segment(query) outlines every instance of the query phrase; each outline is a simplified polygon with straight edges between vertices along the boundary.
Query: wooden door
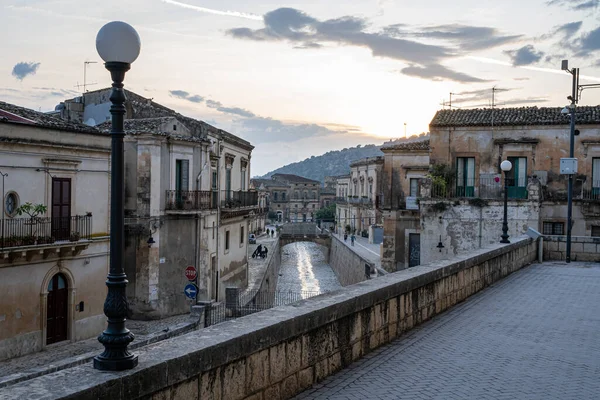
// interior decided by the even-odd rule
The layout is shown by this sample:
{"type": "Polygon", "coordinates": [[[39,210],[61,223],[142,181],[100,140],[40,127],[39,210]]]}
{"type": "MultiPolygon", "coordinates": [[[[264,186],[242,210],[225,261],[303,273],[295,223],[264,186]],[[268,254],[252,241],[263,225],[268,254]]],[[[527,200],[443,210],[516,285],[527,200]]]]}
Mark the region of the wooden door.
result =
{"type": "Polygon", "coordinates": [[[68,240],[70,236],[71,198],[71,178],[52,178],[52,203],[51,210],[52,216],[52,236],[57,240],[68,240]]]}
{"type": "Polygon", "coordinates": [[[47,345],[61,341],[67,340],[68,305],[68,288],[66,278],[61,274],[55,274],[49,283],[48,288],[47,306],[46,343],[47,345]]]}

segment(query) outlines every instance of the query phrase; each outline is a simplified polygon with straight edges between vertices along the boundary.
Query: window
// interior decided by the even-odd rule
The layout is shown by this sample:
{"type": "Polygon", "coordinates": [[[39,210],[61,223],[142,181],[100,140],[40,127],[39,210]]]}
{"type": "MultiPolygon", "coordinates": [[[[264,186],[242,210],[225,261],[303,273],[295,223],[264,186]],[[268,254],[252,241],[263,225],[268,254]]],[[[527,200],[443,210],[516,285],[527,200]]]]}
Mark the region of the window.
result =
{"type": "Polygon", "coordinates": [[[526,189],[527,183],[527,159],[524,157],[508,157],[508,159],[512,164],[512,169],[506,173],[508,189],[508,197],[511,198],[523,199],[527,198],[527,193],[526,189]]]}
{"type": "Polygon", "coordinates": [[[419,186],[419,179],[417,178],[410,178],[410,192],[409,196],[412,197],[416,197],[418,196],[419,186]]]}
{"type": "Polygon", "coordinates": [[[293,206],[296,208],[299,206],[296,204],[293,206]]]}
{"type": "Polygon", "coordinates": [[[230,232],[228,229],[225,233],[225,252],[228,252],[229,250],[230,236],[230,232]]]}
{"type": "Polygon", "coordinates": [[[215,223],[213,220],[212,225],[212,239],[215,239],[215,223]]]}
{"type": "Polygon", "coordinates": [[[591,236],[594,237],[600,237],[600,225],[598,226],[592,226],[591,229],[591,236]]]}
{"type": "Polygon", "coordinates": [[[241,190],[244,191],[246,190],[246,173],[245,169],[242,169],[241,172],[241,190]]]}
{"type": "Polygon", "coordinates": [[[593,158],[592,161],[592,193],[593,199],[600,199],[600,158],[593,158]]]}
{"type": "Polygon", "coordinates": [[[369,185],[369,194],[372,194],[373,190],[373,185],[371,182],[369,185]]]}
{"type": "Polygon", "coordinates": [[[244,226],[241,226],[240,229],[240,245],[243,245],[244,243],[244,226]]]}
{"type": "Polygon", "coordinates": [[[545,235],[564,235],[564,223],[562,222],[552,222],[544,221],[543,224],[543,232],[541,232],[545,235]]]}
{"type": "Polygon", "coordinates": [[[282,194],[282,200],[285,201],[286,199],[286,192],[282,192],[281,196],[282,194]]]}
{"type": "Polygon", "coordinates": [[[176,160],[175,177],[175,191],[185,191],[189,190],[189,160],[176,160]]]}
{"type": "Polygon", "coordinates": [[[312,206],[313,210],[314,209],[316,205],[314,203],[312,206]]]}
{"type": "Polygon", "coordinates": [[[456,195],[459,197],[474,197],[475,169],[475,158],[471,157],[458,157],[456,165],[456,195]]]}
{"type": "Polygon", "coordinates": [[[7,215],[11,217],[15,215],[16,214],[16,210],[19,206],[19,201],[18,196],[16,192],[10,192],[6,194],[4,201],[4,210],[6,214],[7,215]]]}
{"type": "Polygon", "coordinates": [[[225,184],[225,190],[226,190],[228,194],[231,190],[231,169],[229,168],[226,169],[225,184]]]}
{"type": "Polygon", "coordinates": [[[274,201],[278,201],[278,192],[274,192],[274,201]]]}

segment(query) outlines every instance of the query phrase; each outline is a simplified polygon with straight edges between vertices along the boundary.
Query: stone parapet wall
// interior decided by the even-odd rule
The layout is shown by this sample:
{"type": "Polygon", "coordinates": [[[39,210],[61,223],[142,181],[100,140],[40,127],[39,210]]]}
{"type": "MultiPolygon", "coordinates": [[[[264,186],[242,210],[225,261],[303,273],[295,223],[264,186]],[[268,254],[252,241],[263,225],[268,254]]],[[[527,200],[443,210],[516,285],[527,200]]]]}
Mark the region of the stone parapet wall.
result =
{"type": "MultiPolygon", "coordinates": [[[[572,236],[571,241],[571,261],[589,261],[600,262],[600,237],[594,237],[572,236]]],[[[566,236],[557,236],[545,235],[543,241],[543,260],[566,260],[566,236]]]]}
{"type": "Polygon", "coordinates": [[[133,370],[116,373],[103,373],[93,370],[90,364],[58,372],[0,390],[0,397],[7,400],[27,398],[130,399],[217,399],[230,400],[243,399],[264,400],[289,398],[350,364],[376,348],[397,338],[405,332],[460,302],[489,285],[534,261],[537,256],[537,243],[527,237],[510,244],[472,252],[470,256],[421,266],[388,275],[383,279],[373,279],[291,305],[279,307],[139,349],[139,366],[133,370]]]}
{"type": "Polygon", "coordinates": [[[338,280],[342,286],[348,286],[366,280],[365,268],[365,264],[369,265],[372,270],[373,266],[372,263],[359,255],[346,246],[339,238],[334,235],[331,235],[331,244],[329,256],[330,266],[333,270],[338,280]]]}

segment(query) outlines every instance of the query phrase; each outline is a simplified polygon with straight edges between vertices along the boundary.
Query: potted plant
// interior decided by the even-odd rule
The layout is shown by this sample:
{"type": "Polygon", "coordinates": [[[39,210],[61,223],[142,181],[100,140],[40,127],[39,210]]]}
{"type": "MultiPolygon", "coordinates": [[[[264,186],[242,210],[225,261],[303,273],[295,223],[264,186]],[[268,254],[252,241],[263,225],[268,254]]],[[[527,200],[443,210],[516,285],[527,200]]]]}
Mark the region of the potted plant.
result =
{"type": "Polygon", "coordinates": [[[69,239],[71,242],[75,242],[80,240],[80,233],[78,232],[72,232],[69,239]]]}
{"type": "Polygon", "coordinates": [[[30,202],[26,202],[20,206],[15,210],[17,215],[22,216],[20,215],[26,214],[31,218],[27,224],[31,225],[30,226],[30,238],[23,240],[28,243],[33,242],[29,244],[35,244],[36,236],[33,230],[33,226],[35,225],[39,215],[44,214],[47,210],[47,206],[40,204],[35,204],[35,205],[30,202]]]}

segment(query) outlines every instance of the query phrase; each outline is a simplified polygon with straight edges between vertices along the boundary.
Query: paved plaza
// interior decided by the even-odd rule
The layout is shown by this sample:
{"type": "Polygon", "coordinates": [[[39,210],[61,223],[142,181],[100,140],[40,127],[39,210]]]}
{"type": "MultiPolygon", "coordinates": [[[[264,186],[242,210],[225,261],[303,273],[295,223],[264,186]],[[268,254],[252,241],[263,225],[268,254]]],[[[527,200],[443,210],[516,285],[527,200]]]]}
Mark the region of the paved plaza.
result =
{"type": "Polygon", "coordinates": [[[296,399],[517,399],[600,399],[600,264],[577,262],[568,265],[561,262],[530,265],[412,331],[400,339],[378,349],[349,367],[301,394],[296,399]]]}

